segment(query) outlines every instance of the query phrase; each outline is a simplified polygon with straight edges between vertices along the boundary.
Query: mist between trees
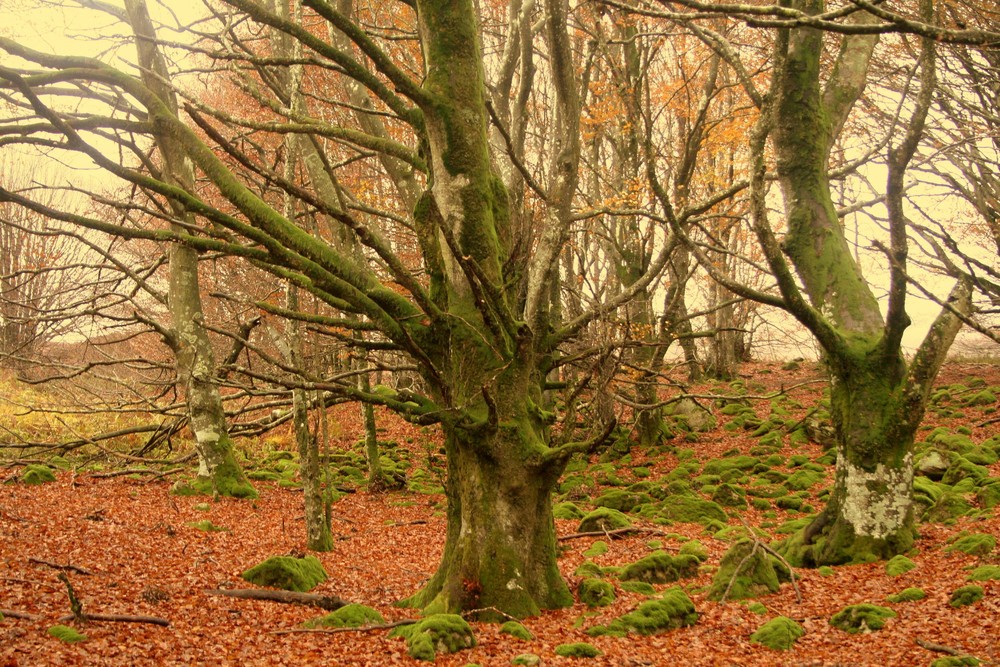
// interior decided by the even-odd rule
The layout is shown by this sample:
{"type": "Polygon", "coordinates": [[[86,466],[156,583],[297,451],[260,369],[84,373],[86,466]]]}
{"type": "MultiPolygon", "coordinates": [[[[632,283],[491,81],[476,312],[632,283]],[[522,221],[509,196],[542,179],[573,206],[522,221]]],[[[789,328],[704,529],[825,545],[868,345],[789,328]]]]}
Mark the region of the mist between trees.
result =
{"type": "MultiPolygon", "coordinates": [[[[330,548],[318,447],[329,431],[322,406],[353,401],[364,409],[372,487],[393,484],[379,465],[373,405],[442,431],[447,465],[448,533],[440,570],[409,603],[429,611],[493,610],[520,617],[572,602],[557,565],[550,495],[570,457],[597,451],[622,435],[648,447],[662,437],[663,409],[702,375],[733,379],[744,361],[782,349],[795,335],[827,365],[838,456],[837,481],[826,509],[788,544],[788,560],[807,565],[890,557],[912,544],[912,445],[933,381],[960,329],[973,332],[986,355],[996,355],[999,239],[996,15],[974,3],[845,4],[798,0],[782,5],[723,6],[686,0],[657,3],[294,1],[288,4],[222,0],[183,24],[167,14],[154,23],[143,1],[82,1],[61,11],[111,25],[92,58],[33,48],[28,41],[0,36],[0,224],[0,353],[8,371],[60,393],[59,420],[82,411],[103,410],[126,431],[153,434],[131,457],[150,457],[186,427],[199,463],[194,490],[245,497],[256,493],[236,462],[240,441],[292,421],[303,462],[310,549],[330,548]],[[920,334],[903,352],[913,301],[922,300],[920,334]]],[[[103,442],[96,433],[74,433],[76,443],[103,442]]]]}

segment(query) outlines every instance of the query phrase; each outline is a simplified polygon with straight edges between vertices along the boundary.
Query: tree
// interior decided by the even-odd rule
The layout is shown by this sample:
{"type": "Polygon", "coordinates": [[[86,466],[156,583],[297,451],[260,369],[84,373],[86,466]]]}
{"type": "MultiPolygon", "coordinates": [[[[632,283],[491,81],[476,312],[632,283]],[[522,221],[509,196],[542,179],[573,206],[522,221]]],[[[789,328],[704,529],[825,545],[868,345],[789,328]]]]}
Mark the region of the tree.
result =
{"type": "MultiPolygon", "coordinates": [[[[545,42],[560,131],[552,151],[543,225],[529,251],[513,254],[508,189],[493,170],[483,64],[476,12],[472,2],[417,2],[415,15],[404,4],[394,7],[390,23],[415,33],[422,57],[418,71],[407,70],[412,54],[388,40],[382,44],[331,4],[311,0],[302,23],[285,19],[248,0],[227,2],[237,16],[283,31],[304,46],[303,60],[320,71],[333,71],[357,81],[389,127],[388,137],[285,109],[272,109],[273,119],[256,122],[256,129],[328,138],[363,161],[371,154],[388,154],[414,171],[423,188],[411,218],[383,216],[342,190],[332,199],[314,182],[310,188],[282,179],[280,172],[246,154],[225,134],[230,129],[193,102],[184,107],[202,136],[181,120],[151,77],[136,77],[97,60],[39,53],[3,39],[0,48],[43,69],[41,73],[5,68],[0,77],[59,149],[80,152],[118,178],[140,185],[183,211],[183,223],[168,229],[128,229],[94,218],[46,211],[81,226],[132,238],[172,241],[195,250],[235,254],[275,274],[352,318],[313,317],[314,324],[379,335],[377,339],[354,341],[362,349],[375,345],[405,353],[419,371],[426,391],[363,391],[350,379],[331,379],[315,387],[392,408],[413,422],[441,424],[448,461],[448,524],[444,554],[437,574],[410,603],[430,611],[496,610],[519,617],[571,603],[572,598],[557,569],[551,492],[571,455],[597,447],[614,424],[601,424],[578,440],[555,440],[541,397],[556,348],[595,317],[625,303],[654,278],[646,274],[609,302],[567,324],[552,318],[552,286],[572,215],[579,151],[577,96],[564,2],[545,3],[545,42]],[[151,137],[167,138],[183,164],[196,169],[198,182],[165,178],[108,158],[94,143],[95,126],[130,154],[151,137]],[[290,193],[330,219],[353,230],[365,251],[360,257],[300,228],[255,186],[259,177],[290,193]],[[139,106],[113,112],[129,114],[128,129],[119,129],[110,109],[85,121],[48,103],[46,85],[70,84],[93,105],[124,96],[139,106]],[[413,265],[367,220],[370,215],[409,231],[421,250],[413,265]],[[326,21],[350,39],[352,53],[313,33],[313,29],[326,21]]],[[[4,192],[1,197],[37,210],[44,206],[16,193],[4,192]]]]}

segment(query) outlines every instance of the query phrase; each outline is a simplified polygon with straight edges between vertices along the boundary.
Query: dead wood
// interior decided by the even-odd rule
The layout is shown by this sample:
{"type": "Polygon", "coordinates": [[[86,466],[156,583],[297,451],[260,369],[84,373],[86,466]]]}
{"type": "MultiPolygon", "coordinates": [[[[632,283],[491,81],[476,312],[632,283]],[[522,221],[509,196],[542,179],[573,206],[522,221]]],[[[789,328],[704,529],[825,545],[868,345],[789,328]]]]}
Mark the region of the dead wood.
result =
{"type": "Polygon", "coordinates": [[[417,619],[406,619],[387,623],[366,625],[354,627],[320,628],[300,628],[281,630],[269,632],[272,635],[279,635],[305,633],[311,633],[330,634],[346,632],[363,632],[377,630],[390,629],[406,625],[411,625],[420,621],[417,619]]]}
{"type": "Polygon", "coordinates": [[[208,595],[225,596],[243,599],[271,601],[286,604],[295,604],[316,607],[330,611],[336,610],[351,603],[338,597],[288,591],[256,589],[209,589],[204,592],[208,595]]]}
{"type": "Polygon", "coordinates": [[[930,651],[942,653],[955,656],[963,656],[970,655],[963,651],[944,645],[931,642],[917,638],[916,642],[918,645],[930,651]]]}
{"type": "Polygon", "coordinates": [[[666,532],[658,529],[638,527],[633,527],[622,528],[602,531],[594,531],[574,533],[561,536],[557,538],[560,541],[590,537],[604,537],[613,538],[620,535],[625,535],[635,533],[641,533],[661,535],[667,535],[666,532]]]}
{"type": "Polygon", "coordinates": [[[63,565],[56,563],[33,557],[28,557],[28,562],[44,565],[53,569],[76,572],[76,573],[89,576],[93,574],[93,573],[84,568],[70,564],[63,565]]]}
{"type": "Polygon", "coordinates": [[[84,622],[96,621],[101,622],[116,622],[139,623],[152,624],[165,627],[170,627],[170,620],[157,617],[138,615],[102,614],[84,613],[80,619],[75,618],[73,614],[66,615],[58,619],[61,622],[76,620],[81,620],[84,622]]]}
{"type": "Polygon", "coordinates": [[[14,610],[0,608],[0,616],[7,618],[12,618],[24,620],[35,621],[39,620],[42,617],[25,612],[14,610]]]}

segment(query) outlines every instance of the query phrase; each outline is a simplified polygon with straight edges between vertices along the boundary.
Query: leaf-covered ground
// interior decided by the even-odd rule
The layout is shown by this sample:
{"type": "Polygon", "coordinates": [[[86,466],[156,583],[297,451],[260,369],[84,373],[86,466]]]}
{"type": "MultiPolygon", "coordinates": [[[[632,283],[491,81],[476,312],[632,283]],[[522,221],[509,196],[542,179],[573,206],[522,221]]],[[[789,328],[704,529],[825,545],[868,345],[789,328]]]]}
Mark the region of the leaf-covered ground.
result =
{"type": "MultiPolygon", "coordinates": [[[[710,602],[706,591],[723,555],[745,523],[777,539],[783,524],[820,507],[833,473],[821,446],[795,435],[820,398],[823,384],[808,384],[778,399],[749,401],[753,413],[710,402],[720,424],[708,432],[690,436],[678,427],[676,437],[655,452],[621,452],[573,465],[557,503],[571,501],[584,512],[611,489],[631,490],[642,501],[628,515],[643,532],[628,535],[575,537],[579,520],[559,519],[562,573],[576,590],[578,568],[589,559],[615,587],[617,598],[610,606],[590,608],[582,603],[523,622],[535,638],[525,641],[501,633],[497,625],[473,623],[478,646],[436,658],[439,665],[509,665],[517,654],[539,655],[542,664],[647,665],[926,665],[944,656],[917,643],[944,645],[994,665],[1000,663],[1000,580],[981,581],[985,598],[965,607],[950,606],[951,592],[967,584],[972,568],[1000,564],[1000,550],[977,556],[946,550],[961,534],[985,534],[1000,539],[1000,509],[984,509],[984,487],[1000,476],[1000,463],[972,470],[969,481],[929,491],[955,495],[969,504],[968,513],[954,520],[922,523],[909,572],[891,577],[882,563],[797,571],[800,602],[791,583],[760,599],[767,611],[754,614],[746,601],[710,602]],[[700,616],[696,625],[648,637],[590,636],[586,631],[629,612],[651,596],[623,590],[615,569],[659,550],[672,554],[696,538],[709,554],[695,576],[678,582],[690,595],[700,616]],[[666,520],[662,500],[672,494],[709,499],[723,481],[705,472],[704,464],[739,454],[759,459],[754,468],[726,477],[758,505],[729,510],[728,529],[710,521],[687,523],[666,520]],[[829,625],[829,618],[848,604],[881,603],[897,613],[881,630],[850,635],[829,625]],[[749,636],[766,621],[781,614],[797,621],[807,632],[789,651],[781,652],[751,644],[749,636]],[[558,657],[556,646],[587,641],[602,652],[590,659],[558,657]],[[826,470],[810,489],[789,491],[788,476],[810,468],[816,471],[826,470]],[[910,587],[920,587],[927,595],[919,601],[891,603],[885,597],[910,587]]],[[[36,619],[0,619],[0,665],[146,664],[341,665],[415,664],[401,639],[389,639],[387,629],[331,633],[291,632],[321,612],[305,607],[206,595],[206,589],[247,587],[239,573],[267,557],[299,550],[304,540],[301,495],[292,485],[294,466],[272,455],[258,476],[278,479],[256,482],[261,498],[252,502],[170,496],[170,481],[147,482],[149,476],[100,478],[87,469],[59,471],[55,482],[33,486],[16,482],[17,467],[0,474],[10,482],[0,485],[0,609],[23,611],[36,619]],[[157,616],[170,620],[170,626],[96,621],[77,628],[88,636],[82,643],[66,643],[47,634],[69,611],[67,591],[51,564],[79,567],[66,572],[87,613],[157,616]],[[205,531],[190,524],[207,520],[223,530],[205,531]]],[[[439,462],[428,433],[408,429],[382,417],[390,460],[409,471],[411,490],[369,495],[361,486],[333,504],[334,551],[318,555],[330,577],[313,591],[373,606],[389,621],[413,617],[392,604],[415,591],[436,569],[446,527],[434,474],[414,472],[439,462]]],[[[947,367],[921,436],[942,451],[965,451],[985,465],[999,444],[996,401],[983,400],[1000,387],[1000,369],[987,364],[947,367]]],[[[743,385],[704,385],[697,392],[762,394],[819,376],[814,366],[787,371],[776,365],[756,365],[743,385]]],[[[350,489],[358,479],[357,455],[339,456],[337,486],[350,489]]],[[[353,411],[340,414],[341,455],[356,450],[353,411]]],[[[261,458],[281,442],[259,444],[261,458]]],[[[657,594],[675,584],[656,585],[657,594]]]]}

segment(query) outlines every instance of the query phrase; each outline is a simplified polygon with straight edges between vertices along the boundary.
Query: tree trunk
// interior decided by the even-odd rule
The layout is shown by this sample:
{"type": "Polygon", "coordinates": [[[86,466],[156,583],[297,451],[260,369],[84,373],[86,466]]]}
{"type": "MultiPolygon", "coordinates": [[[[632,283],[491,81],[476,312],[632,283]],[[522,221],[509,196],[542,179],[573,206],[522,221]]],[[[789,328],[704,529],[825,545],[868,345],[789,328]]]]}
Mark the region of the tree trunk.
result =
{"type": "Polygon", "coordinates": [[[558,569],[556,558],[556,537],[550,497],[562,465],[531,465],[522,456],[528,440],[536,440],[539,436],[527,417],[522,417],[517,425],[501,426],[498,431],[486,437],[454,427],[445,429],[448,472],[446,491],[448,503],[446,544],[439,569],[423,590],[403,603],[431,613],[482,610],[478,615],[485,620],[498,620],[497,610],[518,618],[537,615],[542,609],[560,608],[573,604],[573,598],[558,569]]]}

